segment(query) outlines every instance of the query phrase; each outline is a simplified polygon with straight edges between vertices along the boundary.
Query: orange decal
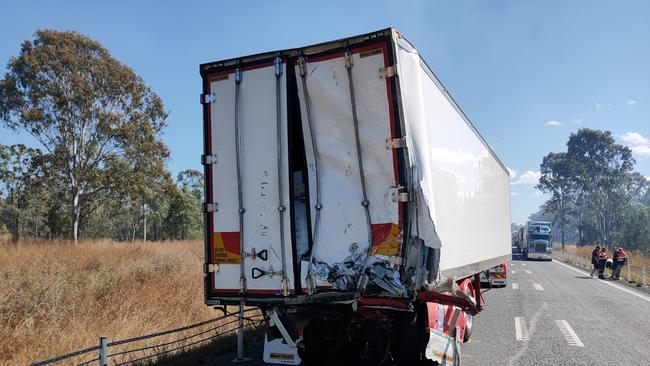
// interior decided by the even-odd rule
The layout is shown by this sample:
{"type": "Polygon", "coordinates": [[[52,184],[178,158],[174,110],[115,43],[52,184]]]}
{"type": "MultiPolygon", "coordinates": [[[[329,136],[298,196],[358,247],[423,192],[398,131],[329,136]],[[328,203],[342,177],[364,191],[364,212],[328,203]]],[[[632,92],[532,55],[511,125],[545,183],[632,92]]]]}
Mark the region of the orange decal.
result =
{"type": "Polygon", "coordinates": [[[213,235],[214,251],[212,254],[213,263],[220,264],[240,264],[241,259],[240,254],[240,247],[239,243],[240,237],[240,232],[215,232],[213,235]]]}

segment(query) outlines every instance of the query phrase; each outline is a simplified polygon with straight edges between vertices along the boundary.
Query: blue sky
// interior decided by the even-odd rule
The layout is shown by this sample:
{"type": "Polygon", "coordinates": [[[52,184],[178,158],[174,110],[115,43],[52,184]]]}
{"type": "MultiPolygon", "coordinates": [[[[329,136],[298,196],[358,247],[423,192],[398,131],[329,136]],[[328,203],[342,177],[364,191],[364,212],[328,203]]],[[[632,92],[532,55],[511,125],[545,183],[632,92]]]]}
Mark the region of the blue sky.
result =
{"type": "MultiPolygon", "coordinates": [[[[117,58],[134,69],[162,97],[171,115],[163,138],[173,152],[167,167],[174,173],[187,168],[200,168],[201,140],[201,109],[197,99],[201,89],[198,67],[200,63],[270,50],[296,47],[394,26],[411,40],[506,165],[516,173],[511,181],[513,221],[521,223],[546,199],[533,189],[542,157],[550,151],[564,151],[568,135],[581,127],[611,130],[620,142],[632,147],[637,161],[636,170],[650,177],[650,1],[550,1],[392,1],[386,2],[344,1],[296,2],[284,1],[234,2],[184,1],[169,5],[162,1],[50,2],[0,0],[0,65],[3,69],[10,57],[18,54],[20,43],[33,37],[34,31],[41,28],[78,31],[101,42],[117,58]]],[[[0,128],[0,145],[31,141],[26,137],[0,128]]]]}

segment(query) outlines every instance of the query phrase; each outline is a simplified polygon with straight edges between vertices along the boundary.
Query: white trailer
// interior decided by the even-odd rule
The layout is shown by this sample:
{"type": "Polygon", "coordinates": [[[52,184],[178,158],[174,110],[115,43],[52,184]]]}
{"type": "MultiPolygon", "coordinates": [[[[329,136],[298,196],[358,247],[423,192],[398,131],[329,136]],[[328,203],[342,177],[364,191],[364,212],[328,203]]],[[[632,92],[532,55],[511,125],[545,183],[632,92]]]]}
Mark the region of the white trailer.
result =
{"type": "Polygon", "coordinates": [[[205,302],[209,305],[242,303],[261,307],[270,319],[264,361],[298,365],[301,359],[322,360],[324,355],[344,354],[374,363],[390,353],[401,359],[423,359],[453,363],[459,358],[459,344],[471,334],[472,316],[480,310],[479,273],[502,263],[510,254],[509,173],[414,48],[398,31],[390,29],[302,48],[270,52],[200,65],[203,84],[205,192],[206,250],[205,302]],[[342,329],[349,329],[348,342],[341,342],[342,329]],[[418,342],[404,342],[414,333],[418,342]],[[381,324],[381,332],[368,332],[381,324]]]}

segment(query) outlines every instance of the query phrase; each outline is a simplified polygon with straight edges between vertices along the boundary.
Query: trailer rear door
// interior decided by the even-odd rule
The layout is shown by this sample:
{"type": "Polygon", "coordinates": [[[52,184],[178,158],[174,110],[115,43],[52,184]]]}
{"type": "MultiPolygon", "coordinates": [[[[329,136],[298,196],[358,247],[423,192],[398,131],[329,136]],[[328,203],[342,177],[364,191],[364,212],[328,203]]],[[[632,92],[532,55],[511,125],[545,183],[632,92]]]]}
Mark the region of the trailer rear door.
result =
{"type": "Polygon", "coordinates": [[[208,260],[213,264],[209,279],[211,291],[220,294],[238,294],[242,289],[248,295],[282,295],[282,257],[284,252],[289,291],[294,291],[290,227],[290,210],[289,199],[286,102],[284,63],[279,63],[280,78],[276,81],[276,64],[271,60],[251,66],[219,70],[206,76],[208,84],[207,96],[208,100],[207,153],[210,157],[206,172],[208,191],[207,197],[213,205],[208,207],[207,222],[209,239],[208,260]],[[240,285],[242,262],[244,283],[240,285]],[[282,227],[280,219],[281,214],[285,216],[282,227]],[[278,110],[280,122],[278,130],[278,110]],[[239,137],[239,147],[235,136],[239,137]],[[243,260],[240,251],[245,254],[243,260]]]}

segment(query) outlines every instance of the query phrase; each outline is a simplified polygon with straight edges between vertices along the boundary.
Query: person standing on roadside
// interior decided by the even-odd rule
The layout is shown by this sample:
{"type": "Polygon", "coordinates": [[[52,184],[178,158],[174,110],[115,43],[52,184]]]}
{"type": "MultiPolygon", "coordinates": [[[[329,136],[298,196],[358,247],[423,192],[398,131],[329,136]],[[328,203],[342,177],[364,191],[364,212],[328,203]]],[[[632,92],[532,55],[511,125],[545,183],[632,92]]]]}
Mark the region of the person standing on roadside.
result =
{"type": "Polygon", "coordinates": [[[600,246],[596,246],[594,250],[592,251],[592,255],[591,262],[593,266],[590,276],[593,277],[595,272],[596,272],[598,263],[598,259],[600,251],[600,246]]]}
{"type": "Polygon", "coordinates": [[[602,247],[599,253],[597,265],[598,269],[598,278],[601,279],[605,279],[604,274],[608,257],[607,251],[605,247],[602,247]]]}
{"type": "Polygon", "coordinates": [[[614,247],[613,253],[612,256],[612,263],[611,274],[609,278],[610,280],[614,280],[616,271],[618,266],[618,263],[617,258],[619,253],[619,249],[618,247],[614,247]]]}
{"type": "Polygon", "coordinates": [[[614,280],[619,280],[622,267],[627,264],[627,255],[623,248],[618,248],[614,255],[614,268],[612,272],[612,274],[610,278],[614,280]]]}

